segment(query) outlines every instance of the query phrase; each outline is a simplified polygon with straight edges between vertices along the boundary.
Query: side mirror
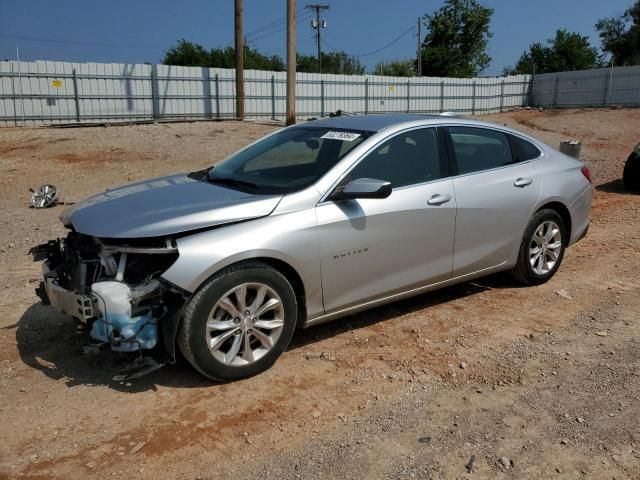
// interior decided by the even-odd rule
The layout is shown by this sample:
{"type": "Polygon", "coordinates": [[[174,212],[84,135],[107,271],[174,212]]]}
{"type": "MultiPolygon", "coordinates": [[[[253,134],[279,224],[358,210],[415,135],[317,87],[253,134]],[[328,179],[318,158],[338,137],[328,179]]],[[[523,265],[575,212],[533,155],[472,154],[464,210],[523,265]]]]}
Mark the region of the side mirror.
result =
{"type": "Polygon", "coordinates": [[[336,189],[331,196],[331,200],[340,200],[372,198],[379,199],[387,198],[392,192],[392,187],[390,182],[376,179],[366,178],[361,178],[352,181],[343,186],[336,189]]]}

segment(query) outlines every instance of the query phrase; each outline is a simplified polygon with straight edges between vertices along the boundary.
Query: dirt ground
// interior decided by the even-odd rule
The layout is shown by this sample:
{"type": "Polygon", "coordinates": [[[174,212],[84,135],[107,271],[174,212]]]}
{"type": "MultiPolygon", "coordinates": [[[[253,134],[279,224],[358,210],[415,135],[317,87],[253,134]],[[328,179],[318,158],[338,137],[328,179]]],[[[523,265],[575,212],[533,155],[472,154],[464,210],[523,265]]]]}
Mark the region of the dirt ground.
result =
{"type": "Polygon", "coordinates": [[[30,246],[64,234],[57,218],[63,208],[30,210],[28,188],[51,182],[59,187],[65,203],[129,181],[204,167],[277,127],[244,122],[159,124],[68,129],[0,129],[0,415],[0,478],[216,479],[221,478],[555,478],[640,479],[640,196],[625,193],[619,185],[623,162],[640,138],[640,109],[550,111],[525,110],[485,117],[489,121],[506,123],[556,146],[561,139],[579,138],[596,184],[591,227],[587,238],[568,250],[559,273],[547,284],[532,288],[516,288],[499,275],[389,305],[297,333],[292,346],[270,371],[245,381],[214,385],[197,374],[183,361],[131,382],[114,382],[112,378],[129,359],[116,353],[84,354],[82,347],[89,342],[87,332],[76,332],[75,321],[39,304],[33,290],[39,280],[39,266],[26,254],[30,246]]]}

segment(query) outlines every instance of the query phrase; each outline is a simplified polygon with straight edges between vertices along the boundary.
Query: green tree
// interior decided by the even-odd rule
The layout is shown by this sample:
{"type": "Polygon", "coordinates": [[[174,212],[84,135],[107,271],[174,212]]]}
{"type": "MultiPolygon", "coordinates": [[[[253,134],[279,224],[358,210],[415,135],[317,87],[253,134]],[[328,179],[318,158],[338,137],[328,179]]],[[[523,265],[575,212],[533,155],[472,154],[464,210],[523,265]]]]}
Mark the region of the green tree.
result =
{"type": "Polygon", "coordinates": [[[523,52],[515,66],[506,68],[504,74],[525,74],[580,70],[599,67],[601,64],[597,48],[591,46],[588,37],[573,32],[569,32],[560,28],[556,33],[555,37],[547,40],[547,46],[537,42],[530,46],[528,51],[523,52]]]}
{"type": "MultiPolygon", "coordinates": [[[[356,57],[351,56],[344,52],[330,52],[328,53],[322,52],[322,73],[353,75],[360,75],[364,74],[364,68],[356,57]]],[[[307,73],[319,73],[317,57],[311,55],[297,54],[297,71],[307,73]]]]}
{"type": "Polygon", "coordinates": [[[404,77],[411,77],[415,76],[415,60],[395,60],[397,61],[380,62],[375,66],[371,73],[373,74],[382,75],[404,77]]]}
{"type": "MultiPolygon", "coordinates": [[[[235,48],[229,46],[222,48],[215,48],[208,51],[200,45],[181,39],[176,46],[170,48],[165,54],[163,61],[164,64],[171,65],[192,66],[226,68],[235,68],[235,48]]],[[[256,49],[245,47],[245,52],[244,65],[245,69],[280,71],[285,69],[284,63],[278,55],[268,56],[261,53],[256,49]]]]}
{"type": "Polygon", "coordinates": [[[424,75],[435,76],[464,77],[474,77],[490,64],[491,58],[486,52],[488,40],[492,36],[489,27],[493,9],[482,6],[475,0],[446,0],[444,5],[431,15],[426,15],[427,34],[422,45],[422,71],[424,75]]]}
{"type": "Polygon", "coordinates": [[[625,11],[623,15],[619,17],[607,18],[598,20],[595,27],[599,34],[601,41],[603,51],[609,54],[614,65],[635,65],[640,64],[640,0],[638,0],[630,8],[625,11]]]}
{"type": "Polygon", "coordinates": [[[177,44],[169,49],[165,54],[162,63],[168,65],[195,66],[209,66],[210,57],[208,52],[200,45],[182,39],[177,42],[177,44]]]}

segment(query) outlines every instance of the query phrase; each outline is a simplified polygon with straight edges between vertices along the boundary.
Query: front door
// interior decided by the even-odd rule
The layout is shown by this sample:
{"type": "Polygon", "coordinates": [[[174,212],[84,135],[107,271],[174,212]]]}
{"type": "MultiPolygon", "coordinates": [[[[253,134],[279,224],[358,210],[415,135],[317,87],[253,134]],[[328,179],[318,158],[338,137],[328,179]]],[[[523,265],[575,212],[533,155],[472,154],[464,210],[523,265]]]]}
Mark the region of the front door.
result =
{"type": "Polygon", "coordinates": [[[320,238],[323,297],[326,314],[426,284],[449,279],[452,267],[456,204],[452,180],[448,178],[448,164],[443,156],[437,128],[420,128],[400,133],[384,142],[369,153],[352,169],[343,183],[359,178],[374,178],[391,182],[394,191],[387,199],[362,199],[336,202],[328,201],[317,206],[316,211],[320,238]]]}

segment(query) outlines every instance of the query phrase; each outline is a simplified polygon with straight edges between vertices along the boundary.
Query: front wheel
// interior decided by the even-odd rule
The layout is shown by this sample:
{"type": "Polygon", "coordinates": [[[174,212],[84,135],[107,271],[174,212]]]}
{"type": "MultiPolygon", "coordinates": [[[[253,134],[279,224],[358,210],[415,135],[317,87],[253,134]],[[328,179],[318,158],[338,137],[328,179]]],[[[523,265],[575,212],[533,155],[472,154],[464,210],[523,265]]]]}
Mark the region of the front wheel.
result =
{"type": "Polygon", "coordinates": [[[258,262],[250,262],[226,268],[214,276],[196,293],[187,305],[178,334],[178,345],[183,354],[196,369],[209,378],[224,381],[241,379],[257,374],[269,368],[286,348],[292,337],[297,321],[297,300],[293,289],[285,276],[271,266],[258,262]]]}
{"type": "Polygon", "coordinates": [[[523,237],[516,266],[511,273],[515,280],[525,285],[538,285],[544,283],[550,279],[558,269],[562,261],[566,244],[565,240],[566,230],[564,223],[560,215],[555,210],[545,209],[536,213],[531,219],[528,224],[523,237]]]}

